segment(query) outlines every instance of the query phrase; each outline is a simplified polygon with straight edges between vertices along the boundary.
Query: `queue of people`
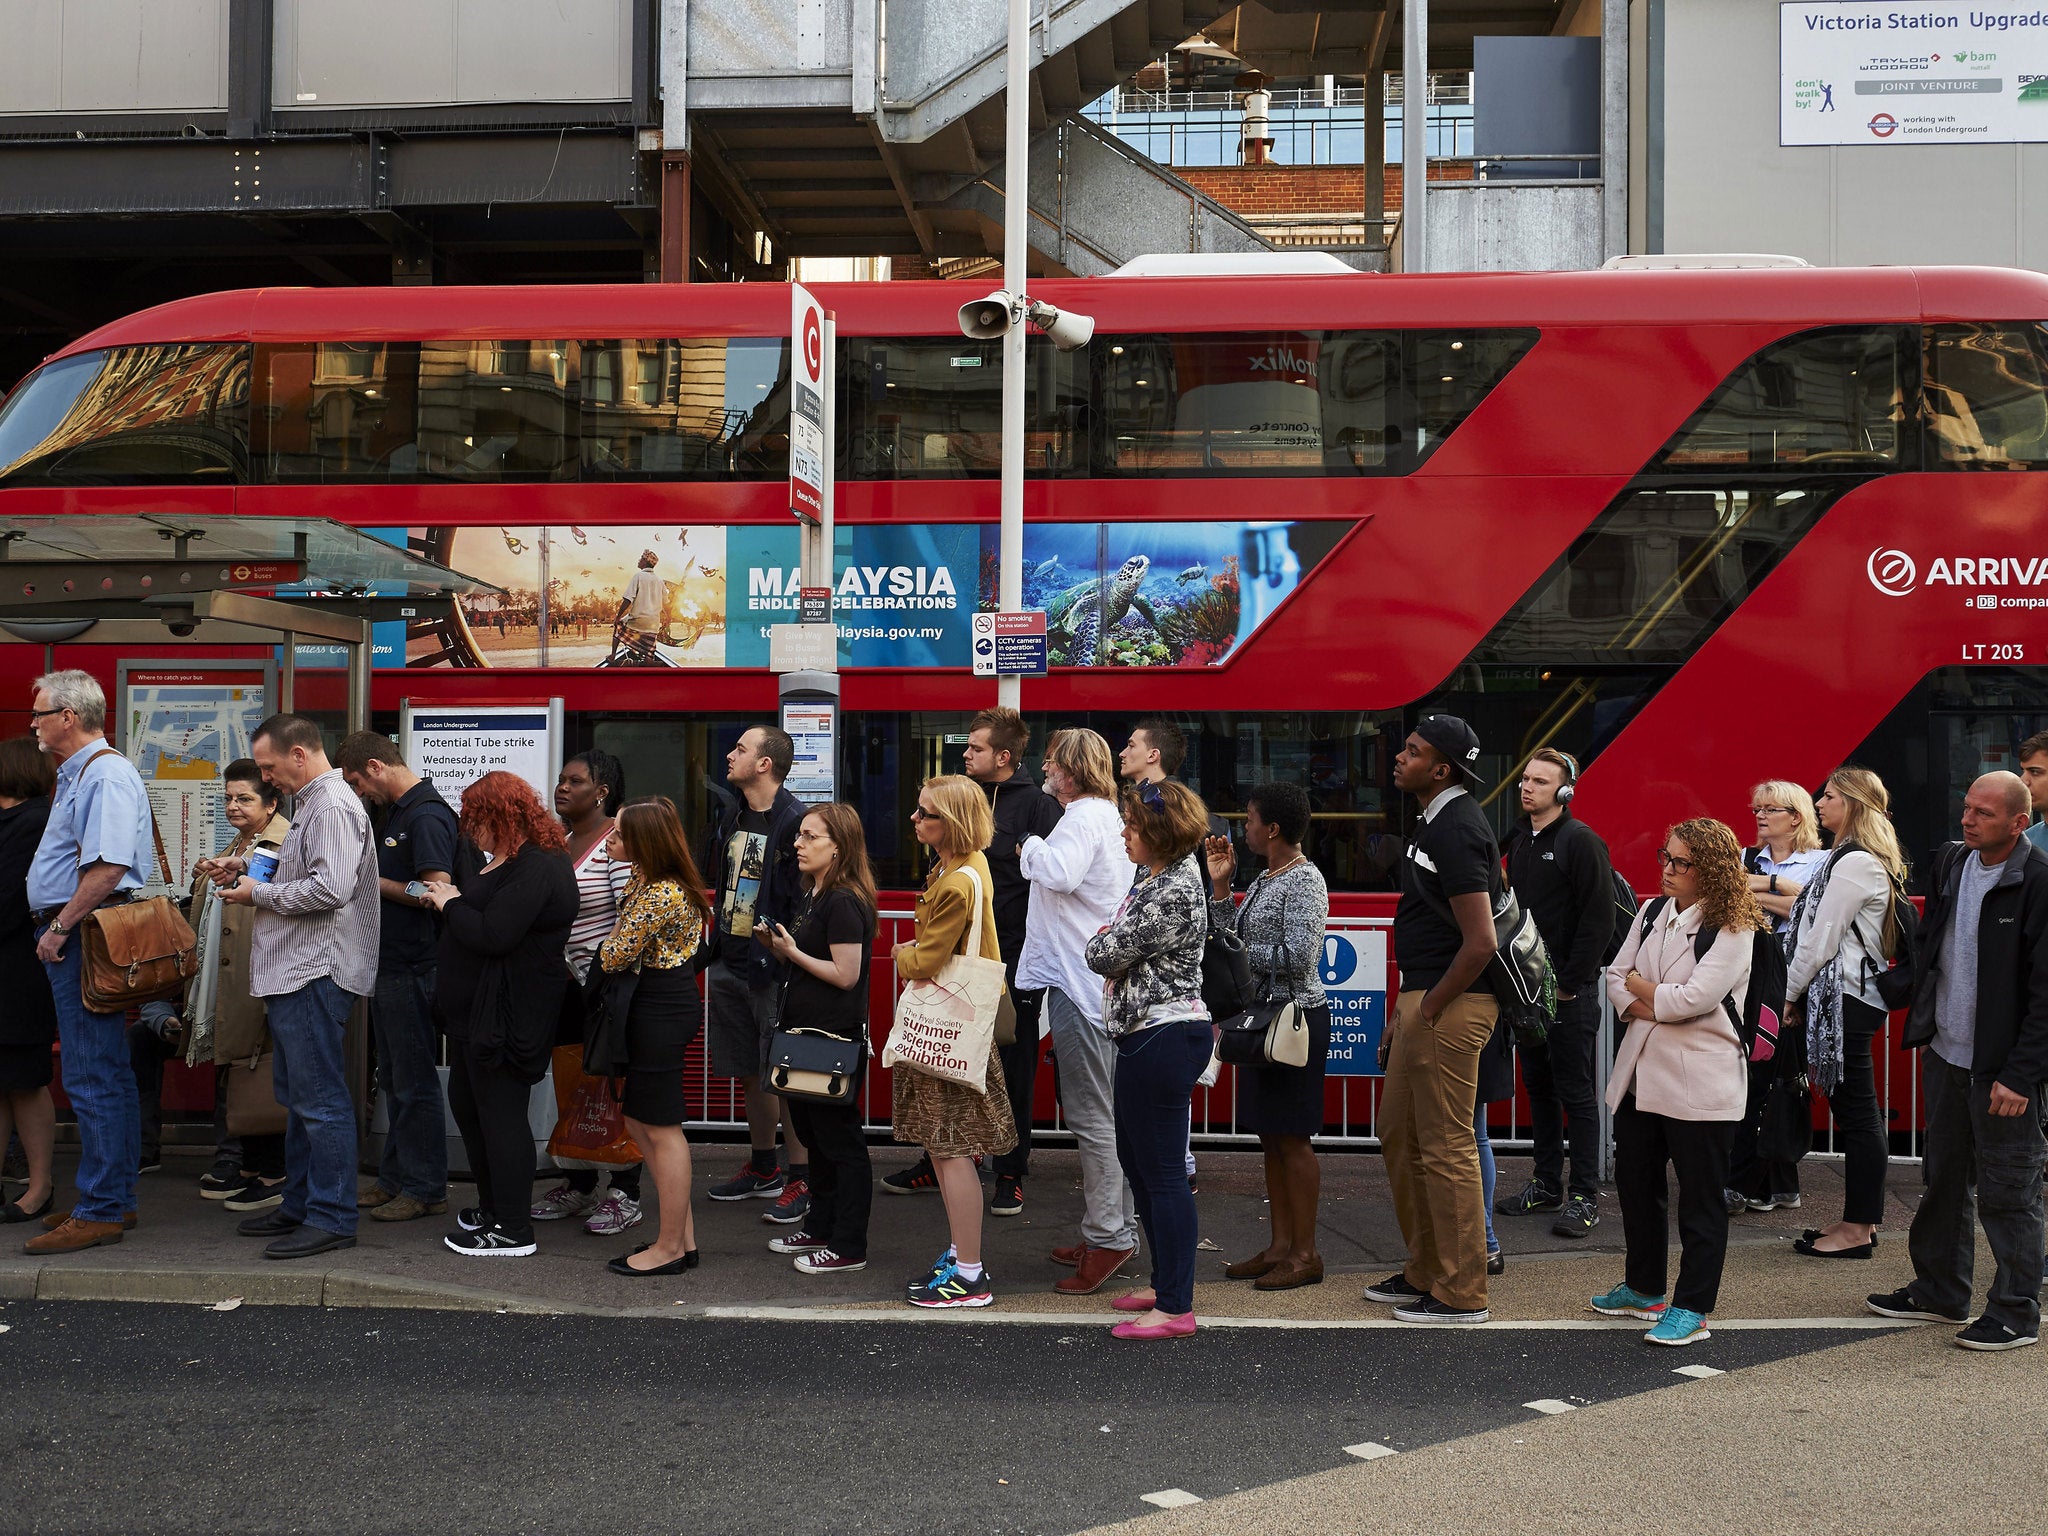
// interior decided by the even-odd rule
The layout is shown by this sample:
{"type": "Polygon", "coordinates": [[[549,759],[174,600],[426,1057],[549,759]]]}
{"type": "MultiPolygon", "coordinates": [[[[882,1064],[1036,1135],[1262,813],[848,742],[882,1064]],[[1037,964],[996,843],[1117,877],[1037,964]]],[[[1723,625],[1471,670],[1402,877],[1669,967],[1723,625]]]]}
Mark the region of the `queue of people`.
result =
{"type": "MultiPolygon", "coordinates": [[[[764,1201],[770,1249],[812,1277],[866,1267],[874,1181],[862,1116],[878,901],[860,813],[844,802],[805,806],[785,787],[795,745],[772,725],[747,729],[725,761],[732,797],[696,857],[671,801],[627,798],[623,769],[600,750],[564,764],[550,811],[517,775],[487,772],[451,806],[384,736],[355,732],[330,761],[312,720],[273,715],[223,776],[231,845],[197,864],[184,907],[201,937],[202,974],[129,1020],[87,1006],[74,934],[89,912],[129,902],[155,872],[150,806],[134,767],[104,743],[105,698],[87,673],[59,671],[36,682],[33,742],[0,742],[0,887],[19,875],[17,911],[0,904],[0,975],[36,956],[44,982],[0,1027],[0,1114],[25,1151],[29,1184],[0,1222],[42,1224],[27,1251],[56,1255],[119,1241],[134,1228],[153,1070],[172,1052],[217,1071],[217,1161],[200,1182],[276,1260],[352,1246],[358,1217],[403,1223],[449,1208],[440,1075],[477,1191],[443,1242],[466,1258],[534,1254],[539,1224],[576,1217],[601,1236],[641,1225],[644,1173],[659,1213],[652,1239],[608,1261],[621,1278],[680,1277],[699,1264],[683,1064],[701,1026],[714,1070],[742,1085],[751,1152],[707,1198],[764,1201]],[[342,1034],[367,1001],[388,1132],[374,1179],[360,1186],[342,1034]],[[76,1202],[56,1210],[48,1068],[57,1040],[82,1143],[76,1202]],[[547,1145],[563,1180],[536,1198],[531,1090],[553,1070],[558,1121],[547,1145]],[[787,1070],[798,1035],[829,1044],[829,1086],[787,1070]],[[586,1020],[617,1023],[617,1059],[586,1063],[586,1020]]],[[[1650,1322],[1649,1342],[1681,1346],[1709,1338],[1733,1215],[1799,1205],[1797,1159],[1763,1137],[1762,1115],[1789,1082],[1827,1097],[1846,1157],[1843,1212],[1792,1245],[1801,1257],[1869,1261],[1881,1241],[1890,1150],[1872,1060],[1889,1011],[1907,999],[1907,1044],[1926,1047],[1927,1186],[1909,1242],[1913,1284],[1868,1298],[1878,1314],[1955,1321],[1970,1349],[2018,1348],[2038,1337],[2048,1028],[2048,851],[2032,834],[2034,785],[2011,773],[1985,774],[1966,797],[1960,840],[1936,854],[1927,917],[1916,924],[1885,785],[1864,768],[1838,768],[1815,801],[1785,779],[1755,787],[1749,847],[1719,820],[1694,816],[1666,831],[1657,895],[1637,909],[1576,807],[1577,760],[1545,747],[1521,766],[1519,822],[1502,847],[1479,803],[1481,742],[1461,718],[1424,716],[1393,758],[1393,784],[1416,803],[1392,933],[1401,981],[1382,1035],[1381,1141],[1407,1262],[1364,1292],[1404,1323],[1482,1323],[1504,1259],[1493,1221],[1543,1214],[1574,1240],[1600,1225],[1598,1067],[1602,994],[1621,1029],[1607,1081],[1625,1264],[1591,1309],[1650,1322]],[[1495,1201],[1486,1106],[1511,1093],[1516,1059],[1534,1111],[1535,1169],[1520,1192],[1495,1201]],[[1502,927],[1521,909],[1541,936],[1556,994],[1535,1010],[1508,984],[1502,927]],[[1998,1264],[1989,1306],[1969,1319],[1974,1210],[1998,1264]],[[1673,1179],[1680,1263],[1667,1284],[1673,1179]]],[[[1309,1041],[1305,1061],[1261,1060],[1236,1069],[1236,1123],[1259,1137],[1270,1226],[1264,1248],[1226,1261],[1222,1277],[1269,1292],[1323,1283],[1318,1157],[1332,1019],[1319,972],[1330,894],[1308,848],[1311,802],[1301,785],[1262,782],[1244,792],[1243,849],[1261,866],[1240,892],[1235,837],[1176,777],[1186,740],[1167,720],[1141,721],[1120,753],[1085,727],[1056,731],[1032,781],[1025,721],[999,708],[972,720],[964,773],[925,780],[910,819],[931,871],[892,968],[904,981],[935,983],[974,961],[1003,979],[959,1021],[975,1048],[964,1072],[906,1055],[893,1058],[892,1136],[921,1154],[881,1189],[941,1195],[947,1241],[904,1294],[918,1308],[976,1308],[994,1301],[982,1222],[1024,1210],[1034,1089],[1049,1036],[1060,1108],[1081,1155],[1079,1240],[1051,1247],[1059,1293],[1092,1295],[1147,1258],[1147,1281],[1112,1299],[1118,1338],[1160,1341],[1194,1334],[1198,1228],[1189,1111],[1220,1049],[1204,965],[1213,933],[1235,935],[1262,1007],[1285,1007],[1309,1041]]],[[[2021,759],[2048,786],[2048,736],[2021,759]]]]}

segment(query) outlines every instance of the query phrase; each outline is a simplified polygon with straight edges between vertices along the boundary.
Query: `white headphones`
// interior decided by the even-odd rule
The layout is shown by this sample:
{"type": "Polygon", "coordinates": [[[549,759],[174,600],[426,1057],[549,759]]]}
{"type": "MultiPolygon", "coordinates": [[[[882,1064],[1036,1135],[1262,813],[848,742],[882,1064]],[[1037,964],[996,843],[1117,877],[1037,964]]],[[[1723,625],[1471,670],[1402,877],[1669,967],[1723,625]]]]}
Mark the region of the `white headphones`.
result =
{"type": "Polygon", "coordinates": [[[1557,792],[1556,800],[1560,805],[1570,803],[1575,794],[1575,783],[1579,770],[1575,757],[1561,749],[1553,749],[1557,755],[1564,758],[1568,766],[1567,776],[1557,792]]]}

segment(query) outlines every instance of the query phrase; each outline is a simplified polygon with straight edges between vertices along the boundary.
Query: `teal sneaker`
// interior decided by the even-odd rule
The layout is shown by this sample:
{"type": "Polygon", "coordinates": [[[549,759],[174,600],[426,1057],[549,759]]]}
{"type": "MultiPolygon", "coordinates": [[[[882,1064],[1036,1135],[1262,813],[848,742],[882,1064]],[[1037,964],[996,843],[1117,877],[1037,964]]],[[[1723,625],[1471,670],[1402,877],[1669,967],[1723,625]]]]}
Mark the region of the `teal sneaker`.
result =
{"type": "Polygon", "coordinates": [[[1590,1306],[1594,1310],[1608,1316],[1637,1318],[1658,1323],[1666,1314],[1666,1302],[1663,1296],[1649,1297],[1636,1292],[1624,1283],[1616,1286],[1606,1293],[1591,1299],[1590,1306]]]}
{"type": "Polygon", "coordinates": [[[1663,1308],[1663,1315],[1657,1323],[1644,1337],[1647,1343],[1670,1346],[1683,1346],[1707,1340],[1712,1336],[1705,1325],[1705,1317],[1698,1312],[1676,1307],[1663,1308]]]}
{"type": "Polygon", "coordinates": [[[972,1281],[966,1279],[956,1262],[949,1263],[943,1271],[931,1277],[929,1281],[906,1298],[912,1306],[929,1309],[976,1308],[989,1306],[994,1299],[987,1270],[972,1281]]]}

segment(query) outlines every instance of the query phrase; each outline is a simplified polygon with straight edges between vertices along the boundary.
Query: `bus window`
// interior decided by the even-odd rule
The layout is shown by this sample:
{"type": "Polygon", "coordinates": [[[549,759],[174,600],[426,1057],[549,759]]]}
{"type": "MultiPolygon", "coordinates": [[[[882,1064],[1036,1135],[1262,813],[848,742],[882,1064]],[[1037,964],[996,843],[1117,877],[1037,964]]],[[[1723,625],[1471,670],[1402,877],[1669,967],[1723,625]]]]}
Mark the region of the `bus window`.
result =
{"type": "Polygon", "coordinates": [[[1101,336],[1092,346],[1100,427],[1094,472],[1103,476],[1407,474],[1440,446],[1534,342],[1534,332],[1336,331],[1156,336],[1101,336]]]}
{"type": "Polygon", "coordinates": [[[87,353],[55,362],[29,378],[0,414],[0,475],[9,485],[244,484],[248,471],[249,353],[246,346],[227,344],[156,344],[87,353]]]}
{"type": "Polygon", "coordinates": [[[1924,388],[1932,467],[2032,468],[2048,462],[2048,384],[2044,384],[2043,349],[2048,330],[2038,323],[1981,323],[1933,325],[1925,331],[1924,388]]]}
{"type": "Polygon", "coordinates": [[[1857,471],[1898,467],[1904,434],[1903,336],[1896,327],[1817,330],[1780,341],[1756,354],[1716,391],[1661,457],[1660,467],[1679,468],[1738,466],[1857,471]]]}
{"type": "MultiPolygon", "coordinates": [[[[1001,341],[956,338],[842,339],[841,408],[844,440],[840,458],[850,479],[968,478],[999,475],[1001,458],[1001,341]]],[[[1031,475],[1059,474],[1076,468],[1076,440],[1084,427],[1085,354],[1062,353],[1047,345],[1028,350],[1025,371],[1025,469],[1031,475]]]]}
{"type": "Polygon", "coordinates": [[[701,338],[585,341],[581,346],[580,466],[585,480],[775,479],[788,475],[788,342],[784,338],[701,338]]]}
{"type": "Polygon", "coordinates": [[[269,476],[278,482],[325,481],[413,482],[555,480],[574,476],[573,349],[567,342],[494,339],[477,341],[281,344],[258,349],[263,404],[263,457],[269,476]]]}

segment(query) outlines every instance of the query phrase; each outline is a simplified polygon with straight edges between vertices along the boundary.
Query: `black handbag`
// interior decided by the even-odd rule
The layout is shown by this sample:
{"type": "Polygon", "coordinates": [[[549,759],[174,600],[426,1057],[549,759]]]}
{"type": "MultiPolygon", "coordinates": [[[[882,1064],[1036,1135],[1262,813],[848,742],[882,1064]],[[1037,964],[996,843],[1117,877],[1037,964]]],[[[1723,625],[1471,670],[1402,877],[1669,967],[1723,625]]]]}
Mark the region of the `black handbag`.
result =
{"type": "MultiPolygon", "coordinates": [[[[1291,985],[1281,981],[1281,970],[1291,979],[1294,971],[1291,950],[1284,940],[1275,950],[1276,966],[1268,966],[1254,1001],[1235,1013],[1217,1016],[1218,1033],[1217,1056],[1228,1065],[1301,1067],[1307,1064],[1310,1038],[1306,1020],[1291,994],[1291,985]]],[[[1238,931],[1226,930],[1237,943],[1249,977],[1249,954],[1238,931]]],[[[1291,892],[1283,894],[1281,929],[1284,936],[1286,903],[1291,892]]]]}
{"type": "Polygon", "coordinates": [[[605,973],[600,958],[594,955],[584,984],[583,1069],[587,1076],[608,1078],[624,1076],[629,1067],[627,1021],[632,998],[639,978],[639,965],[620,973],[605,973]]]}
{"type": "Polygon", "coordinates": [[[1232,929],[1219,929],[1211,916],[1208,920],[1202,959],[1201,993],[1203,1002],[1211,1018],[1221,1020],[1242,1013],[1257,1000],[1248,953],[1240,936],[1232,929]]]}
{"type": "Polygon", "coordinates": [[[846,1039],[811,1028],[777,1028],[771,1039],[769,1055],[769,1087],[778,1095],[827,1104],[851,1103],[857,1088],[866,1042],[846,1039]]]}
{"type": "Polygon", "coordinates": [[[1769,1086],[1760,1110],[1756,1156],[1763,1161],[1796,1163],[1810,1152],[1812,1137],[1812,1111],[1807,1077],[1802,1074],[1776,1077],[1769,1086]]]}

